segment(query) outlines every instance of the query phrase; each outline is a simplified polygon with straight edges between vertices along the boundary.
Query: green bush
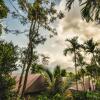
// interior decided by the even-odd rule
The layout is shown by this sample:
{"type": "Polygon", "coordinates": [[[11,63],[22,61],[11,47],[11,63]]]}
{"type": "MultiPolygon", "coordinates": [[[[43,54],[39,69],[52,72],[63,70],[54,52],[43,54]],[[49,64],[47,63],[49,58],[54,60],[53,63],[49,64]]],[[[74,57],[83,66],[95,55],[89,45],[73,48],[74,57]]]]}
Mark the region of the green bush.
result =
{"type": "Polygon", "coordinates": [[[100,92],[95,91],[95,92],[90,91],[88,92],[74,92],[73,95],[74,100],[100,100],[100,92]]]}
{"type": "Polygon", "coordinates": [[[95,92],[97,91],[93,92],[88,92],[87,94],[87,98],[90,100],[100,100],[100,92],[95,92]]]}

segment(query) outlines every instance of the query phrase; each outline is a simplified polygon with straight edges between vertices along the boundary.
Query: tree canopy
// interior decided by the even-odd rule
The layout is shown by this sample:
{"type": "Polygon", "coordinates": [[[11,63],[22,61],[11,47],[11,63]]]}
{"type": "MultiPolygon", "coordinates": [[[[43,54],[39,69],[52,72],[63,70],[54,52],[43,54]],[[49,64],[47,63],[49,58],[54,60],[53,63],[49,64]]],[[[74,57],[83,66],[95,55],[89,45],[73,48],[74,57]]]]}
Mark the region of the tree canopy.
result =
{"type": "Polygon", "coordinates": [[[6,18],[8,13],[8,9],[6,5],[5,4],[4,0],[0,0],[0,19],[6,18]]]}
{"type": "Polygon", "coordinates": [[[13,95],[12,91],[14,84],[15,86],[15,82],[14,78],[11,77],[12,72],[15,71],[16,71],[17,68],[16,63],[18,59],[17,49],[18,48],[11,43],[9,43],[2,41],[0,41],[0,99],[3,100],[8,100],[9,97],[13,95]]]}

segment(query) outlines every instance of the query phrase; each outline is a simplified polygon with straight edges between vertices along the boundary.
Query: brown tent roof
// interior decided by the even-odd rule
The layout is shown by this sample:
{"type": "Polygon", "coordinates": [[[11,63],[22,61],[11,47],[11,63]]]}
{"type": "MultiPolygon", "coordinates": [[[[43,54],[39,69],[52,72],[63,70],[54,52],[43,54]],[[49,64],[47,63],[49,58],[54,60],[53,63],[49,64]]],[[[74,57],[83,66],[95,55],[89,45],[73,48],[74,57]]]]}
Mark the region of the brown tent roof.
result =
{"type": "MultiPolygon", "coordinates": [[[[33,93],[38,92],[45,89],[45,83],[44,85],[45,81],[44,77],[39,74],[30,74],[32,75],[28,75],[28,77],[25,91],[26,95],[28,93],[33,93]]],[[[19,82],[19,78],[21,78],[19,76],[15,76],[16,81],[16,85],[14,90],[17,91],[19,82]]],[[[23,79],[21,89],[20,93],[21,93],[23,85],[24,80],[23,79]]]]}

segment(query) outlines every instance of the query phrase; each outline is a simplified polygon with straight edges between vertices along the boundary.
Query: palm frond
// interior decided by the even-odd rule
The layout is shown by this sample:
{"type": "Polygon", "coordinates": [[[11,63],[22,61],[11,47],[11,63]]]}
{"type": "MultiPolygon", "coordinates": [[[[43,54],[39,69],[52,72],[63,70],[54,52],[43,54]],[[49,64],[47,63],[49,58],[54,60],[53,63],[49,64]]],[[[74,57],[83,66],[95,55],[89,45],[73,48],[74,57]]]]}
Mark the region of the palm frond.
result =
{"type": "Polygon", "coordinates": [[[92,38],[88,40],[84,43],[85,47],[85,50],[88,52],[94,52],[96,48],[99,44],[96,42],[94,42],[93,38],[92,38]]]}
{"type": "Polygon", "coordinates": [[[61,73],[61,71],[60,66],[57,65],[54,70],[54,75],[55,79],[56,77],[60,77],[61,73]]]}
{"type": "Polygon", "coordinates": [[[67,73],[65,69],[62,69],[61,72],[61,76],[64,77],[65,77],[67,73]]]}
{"type": "Polygon", "coordinates": [[[32,70],[31,68],[33,74],[34,73],[40,73],[46,70],[44,69],[43,65],[35,63],[32,65],[32,70]]]}
{"type": "Polygon", "coordinates": [[[66,7],[68,10],[68,12],[71,8],[71,7],[75,0],[65,0],[67,1],[66,6],[66,7]]]}
{"type": "Polygon", "coordinates": [[[68,53],[72,53],[74,51],[73,48],[66,48],[64,51],[64,53],[65,57],[68,53]]]}
{"type": "Polygon", "coordinates": [[[48,69],[45,69],[46,74],[48,75],[51,82],[53,82],[53,76],[52,72],[48,69]]]}
{"type": "MultiPolygon", "coordinates": [[[[82,18],[86,20],[87,22],[92,21],[96,21],[97,23],[97,20],[100,24],[100,1],[98,0],[78,0],[79,1],[79,5],[82,9],[81,10],[81,14],[82,18]]],[[[66,8],[69,10],[67,11],[71,10],[71,8],[75,0],[66,0],[67,4],[66,2],[66,8]]],[[[77,1],[77,0],[76,0],[76,1],[77,1]]]]}

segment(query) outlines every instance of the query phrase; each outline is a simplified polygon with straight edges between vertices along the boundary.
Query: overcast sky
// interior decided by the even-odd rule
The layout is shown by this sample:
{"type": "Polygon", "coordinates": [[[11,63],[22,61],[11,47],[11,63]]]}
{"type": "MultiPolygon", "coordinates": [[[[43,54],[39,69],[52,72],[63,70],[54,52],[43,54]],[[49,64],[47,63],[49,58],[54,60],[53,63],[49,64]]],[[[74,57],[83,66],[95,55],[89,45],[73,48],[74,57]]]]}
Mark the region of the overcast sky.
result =
{"type": "MultiPolygon", "coordinates": [[[[73,68],[72,56],[68,55],[66,58],[63,54],[63,52],[64,48],[68,45],[65,43],[65,39],[68,38],[72,38],[74,36],[79,36],[79,41],[81,42],[92,37],[95,39],[93,40],[99,41],[100,39],[100,25],[97,24],[92,22],[91,23],[87,23],[81,19],[80,10],[76,2],[74,6],[73,6],[71,11],[69,12],[65,11],[65,1],[67,0],[58,0],[60,1],[56,0],[58,5],[56,6],[57,10],[62,10],[64,12],[65,16],[62,20],[57,21],[57,25],[56,27],[58,34],[58,35],[51,39],[48,39],[45,43],[44,45],[39,45],[37,49],[39,53],[41,53],[45,54],[50,57],[49,64],[49,68],[54,68],[54,66],[59,65],[60,65],[64,68],[69,69],[67,70],[72,70],[73,68]]],[[[23,34],[19,35],[15,36],[17,35],[7,34],[9,35],[4,34],[0,37],[8,41],[13,41],[13,42],[21,47],[23,47],[27,45],[27,37],[24,35],[23,34]]],[[[14,21],[9,17],[7,21],[6,22],[7,25],[12,25],[13,23],[13,28],[23,29],[23,25],[21,27],[17,21],[14,21]]],[[[24,28],[26,28],[29,26],[25,26],[24,28]]]]}

